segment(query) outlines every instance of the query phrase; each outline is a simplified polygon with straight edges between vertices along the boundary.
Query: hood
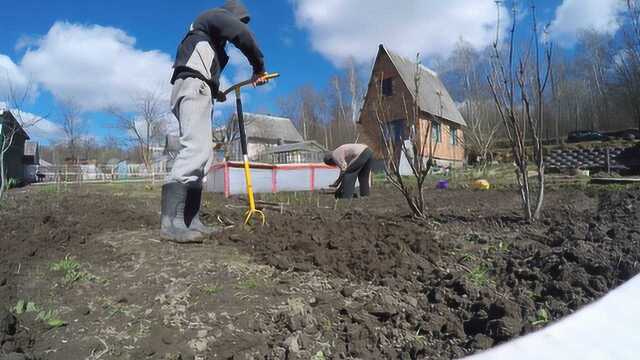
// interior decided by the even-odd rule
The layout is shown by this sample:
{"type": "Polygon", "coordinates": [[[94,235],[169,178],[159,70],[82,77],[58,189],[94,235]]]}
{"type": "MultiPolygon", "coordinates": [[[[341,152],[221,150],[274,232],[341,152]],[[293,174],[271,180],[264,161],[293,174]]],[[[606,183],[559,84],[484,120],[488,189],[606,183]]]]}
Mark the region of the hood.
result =
{"type": "Polygon", "coordinates": [[[250,19],[250,15],[247,9],[244,5],[240,0],[227,0],[221,8],[226,10],[233,14],[236,18],[246,23],[248,23],[250,19]]]}

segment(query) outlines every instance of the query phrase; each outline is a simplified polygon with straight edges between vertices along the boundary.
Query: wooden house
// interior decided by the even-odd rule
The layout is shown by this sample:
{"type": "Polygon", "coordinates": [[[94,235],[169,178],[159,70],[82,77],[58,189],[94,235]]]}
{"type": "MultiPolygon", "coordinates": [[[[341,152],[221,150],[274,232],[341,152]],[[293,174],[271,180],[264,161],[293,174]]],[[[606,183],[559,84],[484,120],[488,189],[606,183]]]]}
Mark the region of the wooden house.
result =
{"type": "Polygon", "coordinates": [[[385,123],[388,133],[397,145],[409,139],[410,134],[417,134],[416,139],[428,139],[427,131],[431,132],[433,146],[419,146],[424,152],[422,158],[432,155],[438,165],[457,167],[463,166],[465,157],[464,144],[464,130],[466,123],[452,98],[437,74],[433,71],[401,56],[380,45],[373,68],[362,110],[358,121],[362,142],[371,147],[379,160],[383,158],[384,137],[378,119],[385,123]],[[412,109],[415,101],[419,108],[418,121],[413,120],[412,109]]]}

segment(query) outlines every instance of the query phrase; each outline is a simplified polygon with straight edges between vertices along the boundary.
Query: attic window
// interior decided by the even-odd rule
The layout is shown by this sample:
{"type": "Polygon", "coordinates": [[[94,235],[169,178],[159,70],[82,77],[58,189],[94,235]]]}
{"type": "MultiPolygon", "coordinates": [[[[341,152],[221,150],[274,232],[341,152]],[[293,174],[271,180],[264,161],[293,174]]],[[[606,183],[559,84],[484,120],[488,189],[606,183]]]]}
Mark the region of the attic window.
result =
{"type": "Polygon", "coordinates": [[[391,78],[387,78],[382,81],[382,94],[385,96],[392,96],[393,94],[393,78],[389,77],[391,78]]]}

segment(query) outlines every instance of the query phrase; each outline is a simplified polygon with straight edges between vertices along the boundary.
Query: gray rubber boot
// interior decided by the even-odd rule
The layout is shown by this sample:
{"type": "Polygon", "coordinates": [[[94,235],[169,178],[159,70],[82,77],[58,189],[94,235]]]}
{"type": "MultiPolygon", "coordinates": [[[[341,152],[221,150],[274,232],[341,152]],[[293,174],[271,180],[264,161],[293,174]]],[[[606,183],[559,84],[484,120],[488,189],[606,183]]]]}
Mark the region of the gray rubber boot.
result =
{"type": "Polygon", "coordinates": [[[188,185],[185,210],[185,223],[189,229],[207,235],[212,235],[221,233],[223,231],[222,227],[212,227],[204,225],[200,219],[200,210],[202,198],[203,186],[202,182],[193,182],[188,185]]]}
{"type": "Polygon", "coordinates": [[[197,231],[191,230],[186,226],[184,219],[184,212],[187,193],[187,185],[178,183],[170,183],[162,186],[161,231],[161,239],[182,244],[199,243],[203,243],[203,235],[197,231]]]}

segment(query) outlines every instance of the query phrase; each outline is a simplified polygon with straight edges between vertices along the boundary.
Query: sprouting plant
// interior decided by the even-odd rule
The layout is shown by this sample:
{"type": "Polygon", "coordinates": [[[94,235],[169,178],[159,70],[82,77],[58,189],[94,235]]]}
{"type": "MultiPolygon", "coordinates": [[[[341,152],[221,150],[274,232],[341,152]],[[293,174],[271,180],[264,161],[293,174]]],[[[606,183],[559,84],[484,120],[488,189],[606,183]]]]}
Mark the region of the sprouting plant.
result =
{"type": "Polygon", "coordinates": [[[203,292],[209,295],[215,295],[220,293],[223,291],[223,287],[216,285],[217,286],[212,286],[206,287],[202,289],[203,292]]]}
{"type": "Polygon", "coordinates": [[[323,352],[321,351],[320,351],[316,353],[316,354],[311,357],[311,360],[326,360],[326,358],[323,352]]]}
{"type": "Polygon", "coordinates": [[[248,290],[251,289],[256,289],[258,286],[256,279],[250,278],[248,278],[239,283],[237,286],[240,289],[248,290]]]}
{"type": "Polygon", "coordinates": [[[51,264],[50,269],[56,272],[62,272],[64,280],[66,284],[70,284],[87,278],[90,275],[86,272],[80,270],[81,266],[78,262],[72,259],[68,255],[62,260],[58,261],[51,264]]]}
{"type": "Polygon", "coordinates": [[[407,337],[408,343],[422,346],[426,346],[427,344],[427,340],[425,336],[420,334],[422,330],[420,327],[416,332],[415,334],[409,334],[407,337]]]}
{"type": "Polygon", "coordinates": [[[58,317],[58,311],[49,309],[49,310],[44,309],[33,302],[27,301],[21,299],[17,303],[13,310],[15,314],[19,316],[25,314],[31,313],[36,314],[36,321],[42,321],[52,328],[57,328],[66,325],[66,323],[58,317]]]}
{"type": "Polygon", "coordinates": [[[544,308],[542,308],[536,312],[536,320],[532,322],[532,325],[535,326],[544,325],[548,324],[551,320],[551,318],[549,312],[544,308]]]}
{"type": "Polygon", "coordinates": [[[487,267],[483,265],[479,265],[470,271],[468,275],[469,280],[474,284],[479,287],[486,286],[489,284],[489,280],[488,271],[487,267]]]}

